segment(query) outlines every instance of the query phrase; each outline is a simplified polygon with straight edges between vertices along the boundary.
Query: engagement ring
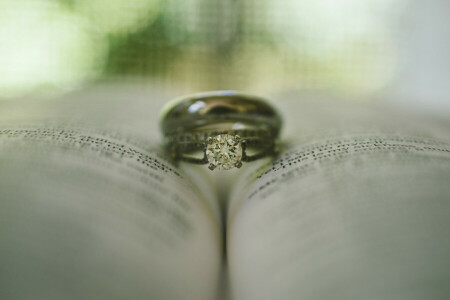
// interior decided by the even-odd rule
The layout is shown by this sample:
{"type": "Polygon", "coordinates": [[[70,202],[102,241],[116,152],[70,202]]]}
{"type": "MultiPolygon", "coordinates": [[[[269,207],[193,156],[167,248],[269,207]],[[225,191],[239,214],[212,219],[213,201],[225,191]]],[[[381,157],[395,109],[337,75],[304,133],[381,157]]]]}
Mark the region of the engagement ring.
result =
{"type": "Polygon", "coordinates": [[[209,164],[209,168],[213,170],[217,168],[226,170],[242,166],[242,162],[247,162],[268,156],[276,155],[276,145],[282,123],[281,118],[277,111],[264,100],[260,98],[231,91],[217,91],[199,94],[170,102],[162,111],[161,120],[161,128],[169,154],[176,161],[185,161],[200,164],[209,164]]]}

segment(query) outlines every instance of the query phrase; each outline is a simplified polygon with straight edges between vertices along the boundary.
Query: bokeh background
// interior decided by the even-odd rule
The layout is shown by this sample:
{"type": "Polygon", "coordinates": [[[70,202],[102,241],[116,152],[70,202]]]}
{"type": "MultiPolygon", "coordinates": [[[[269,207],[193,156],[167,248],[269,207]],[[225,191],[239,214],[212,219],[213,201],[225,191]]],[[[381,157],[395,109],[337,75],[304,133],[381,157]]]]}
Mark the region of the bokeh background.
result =
{"type": "Polygon", "coordinates": [[[235,89],[264,94],[292,90],[323,91],[355,96],[359,99],[369,99],[373,95],[386,95],[412,105],[418,105],[439,112],[450,110],[450,2],[446,0],[415,1],[411,0],[136,0],[0,0],[0,99],[13,99],[44,94],[56,95],[104,81],[151,83],[157,89],[182,93],[218,89],[235,89]]]}

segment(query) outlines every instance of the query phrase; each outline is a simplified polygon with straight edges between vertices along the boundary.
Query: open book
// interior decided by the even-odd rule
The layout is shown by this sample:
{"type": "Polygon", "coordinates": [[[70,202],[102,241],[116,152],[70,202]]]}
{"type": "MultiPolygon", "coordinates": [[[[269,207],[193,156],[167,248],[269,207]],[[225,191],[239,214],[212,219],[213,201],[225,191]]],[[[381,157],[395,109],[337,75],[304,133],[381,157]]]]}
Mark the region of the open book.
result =
{"type": "Polygon", "coordinates": [[[153,91],[132,86],[106,86],[72,94],[63,99],[6,101],[0,102],[0,299],[334,299],[449,299],[450,293],[450,127],[448,122],[429,119],[387,108],[383,105],[324,99],[295,93],[279,96],[278,106],[285,119],[283,137],[285,148],[275,162],[267,159],[245,165],[241,170],[211,172],[204,166],[183,165],[175,166],[166,159],[158,127],[158,111],[168,98],[153,91]]]}

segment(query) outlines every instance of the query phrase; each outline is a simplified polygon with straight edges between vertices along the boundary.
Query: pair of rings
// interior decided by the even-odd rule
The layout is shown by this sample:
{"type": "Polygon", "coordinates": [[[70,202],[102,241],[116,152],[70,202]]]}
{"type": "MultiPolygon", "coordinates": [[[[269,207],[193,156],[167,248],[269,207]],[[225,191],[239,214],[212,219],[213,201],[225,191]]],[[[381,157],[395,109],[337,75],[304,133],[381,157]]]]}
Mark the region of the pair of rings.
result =
{"type": "Polygon", "coordinates": [[[201,164],[209,164],[209,169],[213,170],[217,168],[227,170],[235,167],[240,168],[243,162],[248,162],[276,154],[277,140],[281,129],[282,119],[276,109],[263,99],[253,96],[238,93],[231,91],[216,91],[192,96],[173,101],[163,108],[160,125],[167,149],[173,160],[201,164]]]}

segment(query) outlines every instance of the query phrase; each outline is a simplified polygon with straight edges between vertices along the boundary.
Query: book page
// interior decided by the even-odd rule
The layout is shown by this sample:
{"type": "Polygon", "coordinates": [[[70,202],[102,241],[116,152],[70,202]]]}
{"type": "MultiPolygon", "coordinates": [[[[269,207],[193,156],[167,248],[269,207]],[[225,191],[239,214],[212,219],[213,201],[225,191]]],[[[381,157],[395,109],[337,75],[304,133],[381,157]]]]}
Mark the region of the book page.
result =
{"type": "Polygon", "coordinates": [[[213,299],[217,296],[222,256],[222,235],[220,221],[213,205],[185,174],[166,160],[160,147],[157,115],[163,96],[148,90],[137,93],[134,88],[118,89],[109,87],[74,94],[64,99],[44,100],[23,100],[15,102],[0,102],[0,299],[213,299]]]}
{"type": "Polygon", "coordinates": [[[450,295],[448,281],[450,277],[450,154],[448,122],[426,122],[406,113],[395,113],[381,107],[345,102],[330,102],[315,98],[314,101],[285,101],[283,112],[296,112],[286,116],[287,139],[291,144],[275,162],[257,165],[242,176],[246,178],[235,190],[229,210],[227,242],[232,294],[235,300],[247,299],[447,299],[450,295]]]}

